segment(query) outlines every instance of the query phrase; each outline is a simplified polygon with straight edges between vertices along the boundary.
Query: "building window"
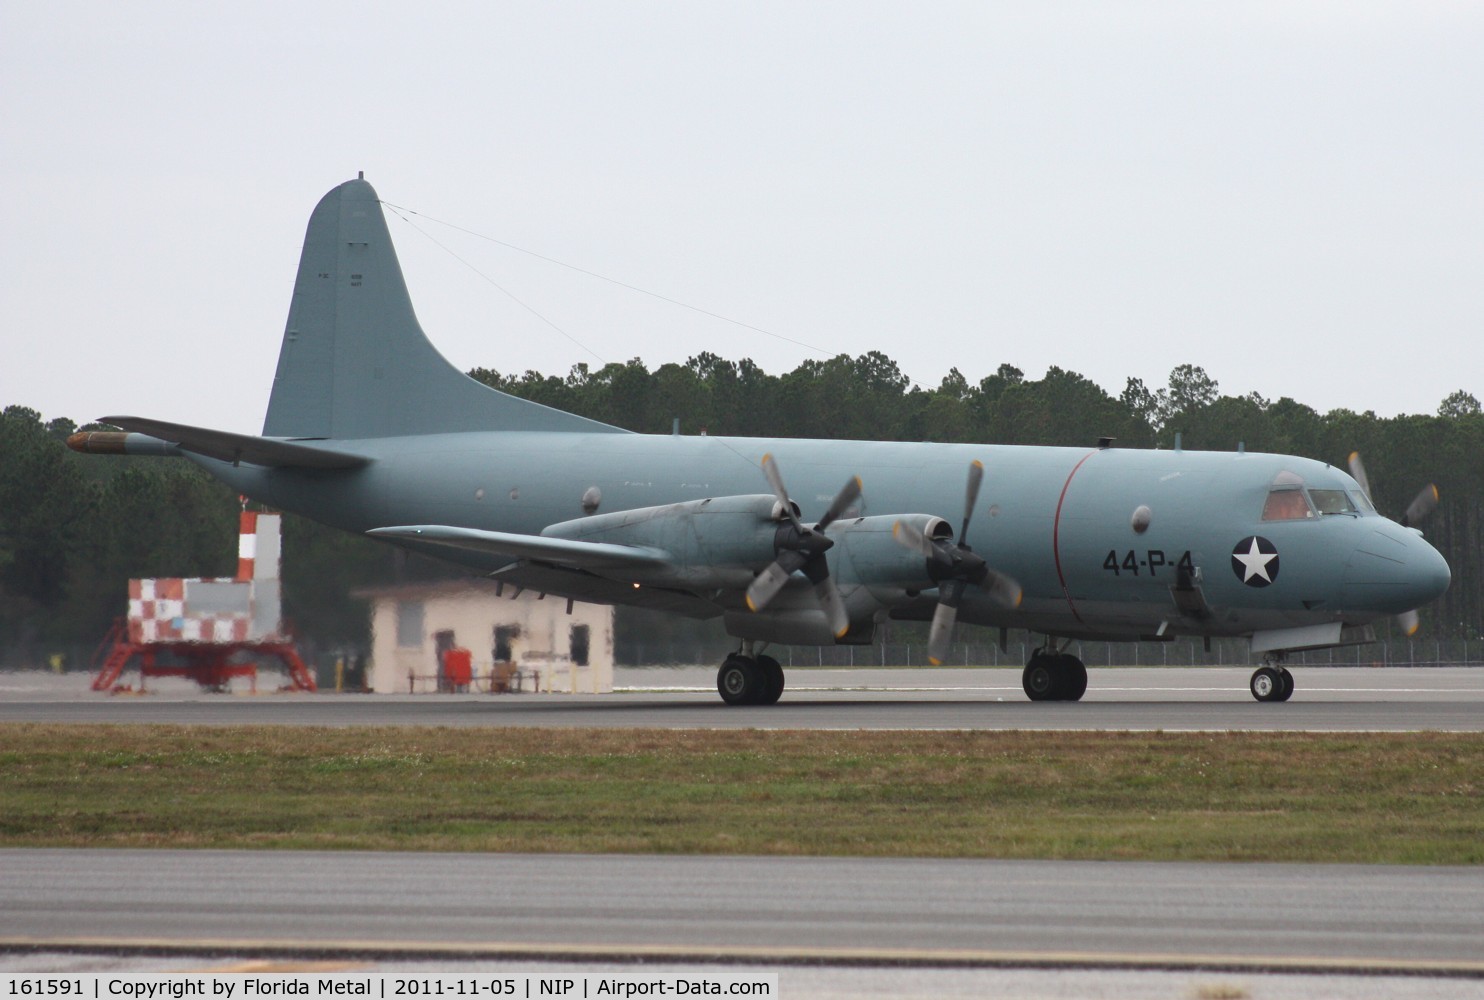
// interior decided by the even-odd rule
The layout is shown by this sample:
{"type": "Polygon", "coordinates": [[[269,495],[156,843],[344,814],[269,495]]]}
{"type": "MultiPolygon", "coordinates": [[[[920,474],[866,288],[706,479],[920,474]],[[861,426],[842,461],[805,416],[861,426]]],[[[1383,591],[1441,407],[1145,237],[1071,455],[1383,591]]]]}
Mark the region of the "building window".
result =
{"type": "Polygon", "coordinates": [[[579,666],[588,666],[590,650],[590,626],[584,625],[573,625],[570,630],[570,659],[573,664],[579,666]]]}
{"type": "Polygon", "coordinates": [[[513,641],[520,636],[520,625],[504,625],[494,627],[494,644],[492,652],[492,659],[497,662],[514,662],[513,641]]]}
{"type": "Polygon", "coordinates": [[[424,604],[419,601],[399,601],[396,606],[397,620],[397,646],[404,648],[421,648],[424,640],[424,604]]]}

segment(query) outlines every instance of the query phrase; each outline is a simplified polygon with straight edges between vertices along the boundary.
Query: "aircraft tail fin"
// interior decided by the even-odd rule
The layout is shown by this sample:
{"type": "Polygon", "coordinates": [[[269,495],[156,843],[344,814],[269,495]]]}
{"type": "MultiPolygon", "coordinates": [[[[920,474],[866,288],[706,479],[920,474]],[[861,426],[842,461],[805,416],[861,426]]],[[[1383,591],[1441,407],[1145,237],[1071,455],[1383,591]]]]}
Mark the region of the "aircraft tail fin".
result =
{"type": "Polygon", "coordinates": [[[473,380],[449,363],[428,340],[417,320],[377,194],[370,184],[359,178],[340,185],[321,198],[309,221],[263,432],[264,436],[282,438],[347,439],[484,430],[622,432],[614,427],[502,393],[473,380]]]}

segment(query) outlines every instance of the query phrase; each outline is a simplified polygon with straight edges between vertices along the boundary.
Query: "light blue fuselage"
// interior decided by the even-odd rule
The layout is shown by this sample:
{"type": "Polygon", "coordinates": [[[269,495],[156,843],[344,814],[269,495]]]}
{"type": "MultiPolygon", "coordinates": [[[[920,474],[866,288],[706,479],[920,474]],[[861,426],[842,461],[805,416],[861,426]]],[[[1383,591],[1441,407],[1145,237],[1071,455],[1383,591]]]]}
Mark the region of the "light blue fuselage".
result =
{"type": "Polygon", "coordinates": [[[1423,606],[1447,589],[1449,568],[1422,536],[1375,513],[1357,481],[1337,468],[1298,457],[1257,454],[634,434],[494,391],[453,368],[434,348],[418,324],[376,192],[361,178],[329,191],[311,214],[261,438],[130,417],[108,418],[131,432],[121,450],[187,454],[242,494],[353,532],[366,532],[550,594],[723,618],[730,633],[749,640],[868,642],[876,624],[889,618],[928,619],[963,591],[957,621],[1066,636],[1252,635],[1255,649],[1309,648],[1341,641],[1340,629],[1423,606]],[[827,564],[784,561],[853,476],[863,492],[828,529],[827,564]],[[950,585],[923,546],[961,559],[965,540],[985,563],[950,585]],[[804,524],[792,529],[762,466],[770,452],[804,524]],[[951,537],[963,522],[969,469],[977,461],[985,468],[967,540],[951,537]],[[850,625],[842,636],[834,624],[842,600],[850,625]],[[751,591],[772,573],[782,589],[751,591]]]}

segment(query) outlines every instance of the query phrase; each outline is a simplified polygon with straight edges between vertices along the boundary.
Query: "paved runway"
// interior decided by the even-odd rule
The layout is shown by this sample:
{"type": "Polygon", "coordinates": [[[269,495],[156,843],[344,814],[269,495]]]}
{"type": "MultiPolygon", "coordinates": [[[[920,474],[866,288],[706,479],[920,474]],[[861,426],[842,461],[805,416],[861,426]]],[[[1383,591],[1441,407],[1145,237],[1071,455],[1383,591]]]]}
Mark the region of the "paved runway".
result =
{"type": "Polygon", "coordinates": [[[1294,700],[1284,704],[1259,704],[1247,692],[1247,668],[1137,668],[1091,669],[1088,693],[1080,704],[1030,703],[1021,689],[1018,669],[883,670],[793,670],[783,700],[776,706],[734,708],[721,703],[714,690],[714,671],[705,667],[625,671],[618,679],[628,690],[604,696],[540,695],[278,695],[240,696],[201,694],[178,684],[144,696],[106,696],[87,691],[84,677],[30,679],[0,678],[0,722],[126,722],[219,725],[393,725],[712,728],[1133,730],[1198,731],[1484,731],[1484,671],[1467,668],[1297,668],[1294,700]]]}
{"type": "Polygon", "coordinates": [[[930,965],[1024,964],[1255,969],[1436,969],[1484,976],[1484,869],[1374,866],[998,861],[979,860],[187,851],[17,850],[0,850],[0,938],[5,943],[180,944],[238,948],[255,954],[378,951],[455,956],[626,956],[671,961],[742,960],[777,963],[872,961],[930,965]]]}
{"type": "MultiPolygon", "coordinates": [[[[1319,982],[1329,996],[1470,996],[1478,980],[1378,980],[1343,976],[1339,970],[1398,969],[1484,977],[1484,869],[1302,865],[1149,864],[908,859],[517,856],[340,853],[8,850],[0,852],[0,950],[30,944],[101,950],[124,943],[207,944],[220,954],[270,956],[319,944],[415,956],[515,956],[525,969],[541,959],[647,956],[653,962],[753,961],[800,971],[789,995],[972,995],[1107,996],[1187,995],[1200,986],[1141,979],[1141,968],[1172,967],[1260,974],[1264,996],[1308,996],[1319,982]],[[1006,982],[979,968],[954,971],[954,963],[1085,966],[1129,970],[1006,982]],[[867,970],[812,980],[799,962],[861,962],[867,970]],[[1329,970],[1323,981],[1294,976],[1285,993],[1262,969],[1329,970]],[[891,980],[881,962],[916,971],[891,980]]],[[[1293,702],[1259,705],[1246,692],[1247,668],[1093,669],[1084,703],[1030,704],[1014,670],[795,670],[779,706],[730,709],[715,696],[710,668],[625,672],[626,692],[605,696],[206,695],[177,684],[143,697],[111,697],[86,691],[86,678],[0,674],[0,720],[197,724],[685,727],[1195,730],[1484,730],[1484,673],[1467,669],[1299,668],[1293,702]]],[[[82,968],[105,959],[46,959],[43,968],[82,968]]]]}

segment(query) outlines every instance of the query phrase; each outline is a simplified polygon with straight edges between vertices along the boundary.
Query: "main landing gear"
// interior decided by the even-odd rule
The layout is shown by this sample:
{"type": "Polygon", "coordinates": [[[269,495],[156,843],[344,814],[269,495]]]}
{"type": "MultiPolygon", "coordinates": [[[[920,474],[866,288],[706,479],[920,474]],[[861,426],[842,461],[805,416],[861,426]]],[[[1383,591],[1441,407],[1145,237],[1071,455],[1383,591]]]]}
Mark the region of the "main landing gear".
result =
{"type": "Polygon", "coordinates": [[[1056,652],[1050,648],[1035,650],[1023,672],[1022,683],[1027,696],[1033,701],[1079,701],[1085,692],[1087,685],[1087,674],[1085,666],[1079,658],[1070,654],[1056,652]]]}
{"type": "Polygon", "coordinates": [[[784,672],[776,659],[765,655],[751,655],[751,643],[744,644],[744,651],[729,655],[718,670],[717,687],[722,698],[728,705],[770,705],[777,702],[783,692],[785,684],[784,672]]]}
{"type": "Polygon", "coordinates": [[[1285,702],[1290,698],[1294,690],[1294,679],[1286,667],[1282,666],[1281,658],[1265,658],[1263,666],[1254,671],[1249,682],[1249,688],[1254,698],[1260,702],[1285,702]]]}

